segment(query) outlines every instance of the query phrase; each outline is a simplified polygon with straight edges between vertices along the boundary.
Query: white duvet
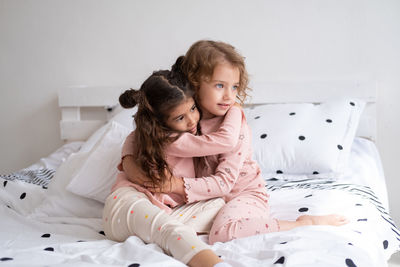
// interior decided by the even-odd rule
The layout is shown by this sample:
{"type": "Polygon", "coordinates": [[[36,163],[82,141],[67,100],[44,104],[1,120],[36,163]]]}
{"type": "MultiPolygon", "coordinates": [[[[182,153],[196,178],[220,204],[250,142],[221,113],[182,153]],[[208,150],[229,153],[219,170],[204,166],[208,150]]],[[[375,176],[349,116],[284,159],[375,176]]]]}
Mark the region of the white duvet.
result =
{"type": "MultiPolygon", "coordinates": [[[[395,252],[399,250],[400,239],[398,231],[387,212],[386,202],[384,189],[378,188],[377,193],[369,187],[379,182],[365,176],[381,172],[378,165],[372,165],[365,160],[369,157],[362,153],[362,141],[358,148],[354,148],[352,155],[355,168],[361,168],[362,161],[372,169],[359,171],[352,169],[354,180],[345,177],[333,183],[328,180],[305,180],[293,182],[268,182],[272,215],[280,219],[293,219],[303,214],[316,214],[338,213],[346,215],[351,221],[348,225],[339,227],[325,226],[313,226],[301,227],[288,231],[249,237],[225,243],[217,243],[212,247],[221,257],[234,266],[356,266],[387,266],[387,260],[395,252]],[[357,172],[364,177],[356,177],[357,172]]],[[[16,180],[12,181],[0,178],[0,266],[184,266],[183,264],[164,254],[158,246],[153,244],[144,244],[139,238],[132,236],[122,243],[117,243],[106,239],[103,232],[100,218],[102,205],[95,201],[82,198],[65,191],[62,182],[71,171],[61,165],[54,178],[58,183],[56,190],[50,191],[44,187],[16,180]]]]}

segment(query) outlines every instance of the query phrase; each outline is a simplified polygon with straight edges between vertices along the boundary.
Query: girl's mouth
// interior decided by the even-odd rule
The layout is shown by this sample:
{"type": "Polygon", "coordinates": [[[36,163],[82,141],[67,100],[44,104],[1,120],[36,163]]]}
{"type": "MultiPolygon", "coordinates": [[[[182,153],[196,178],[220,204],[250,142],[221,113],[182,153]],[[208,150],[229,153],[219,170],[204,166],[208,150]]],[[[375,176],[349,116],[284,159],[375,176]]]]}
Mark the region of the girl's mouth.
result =
{"type": "Polygon", "coordinates": [[[219,104],[217,105],[223,109],[227,109],[232,105],[228,104],[219,104]]]}
{"type": "Polygon", "coordinates": [[[197,132],[197,126],[196,126],[190,130],[191,133],[195,135],[197,132]]]}

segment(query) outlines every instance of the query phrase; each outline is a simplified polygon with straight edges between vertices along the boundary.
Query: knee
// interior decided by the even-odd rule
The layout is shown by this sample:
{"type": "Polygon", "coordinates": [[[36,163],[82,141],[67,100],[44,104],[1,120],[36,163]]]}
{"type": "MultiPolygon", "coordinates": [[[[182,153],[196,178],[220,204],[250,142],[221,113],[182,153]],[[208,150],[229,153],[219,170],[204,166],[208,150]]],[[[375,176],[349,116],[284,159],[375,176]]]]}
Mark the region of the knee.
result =
{"type": "Polygon", "coordinates": [[[217,242],[226,242],[232,240],[230,239],[233,239],[228,236],[221,233],[211,234],[210,232],[209,239],[209,244],[212,245],[217,242]]]}

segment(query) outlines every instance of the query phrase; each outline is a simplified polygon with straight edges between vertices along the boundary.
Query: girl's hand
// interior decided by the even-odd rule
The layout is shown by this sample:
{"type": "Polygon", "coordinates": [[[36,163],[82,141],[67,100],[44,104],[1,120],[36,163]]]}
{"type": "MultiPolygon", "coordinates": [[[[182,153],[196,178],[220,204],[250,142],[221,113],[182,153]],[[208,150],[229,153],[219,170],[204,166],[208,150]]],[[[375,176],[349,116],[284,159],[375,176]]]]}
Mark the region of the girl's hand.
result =
{"type": "Polygon", "coordinates": [[[165,181],[162,185],[153,185],[152,182],[145,182],[144,185],[145,188],[154,193],[173,193],[178,194],[183,196],[185,195],[183,178],[172,176],[170,180],[165,181]]]}
{"type": "Polygon", "coordinates": [[[185,196],[183,179],[173,176],[172,175],[171,180],[166,180],[162,186],[154,186],[152,180],[145,175],[140,168],[136,163],[133,156],[129,155],[124,157],[122,162],[123,170],[126,174],[128,178],[128,180],[147,189],[151,192],[156,193],[156,192],[165,193],[175,193],[180,195],[185,196]]]}
{"type": "Polygon", "coordinates": [[[123,158],[122,162],[123,170],[127,176],[129,181],[138,185],[143,186],[145,182],[151,182],[150,178],[149,178],[142,172],[141,168],[137,165],[133,156],[132,155],[128,155],[123,158]]]}

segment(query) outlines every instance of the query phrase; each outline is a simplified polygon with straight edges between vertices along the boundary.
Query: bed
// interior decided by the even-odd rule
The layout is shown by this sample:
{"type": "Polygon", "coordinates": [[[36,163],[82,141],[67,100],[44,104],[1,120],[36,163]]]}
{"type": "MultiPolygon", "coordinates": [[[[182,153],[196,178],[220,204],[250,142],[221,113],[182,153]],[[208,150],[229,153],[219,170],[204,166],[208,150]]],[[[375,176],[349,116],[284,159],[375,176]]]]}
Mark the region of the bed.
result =
{"type": "MultiPolygon", "coordinates": [[[[270,202],[272,215],[277,218],[291,220],[303,214],[320,214],[339,213],[348,217],[351,222],[342,227],[324,226],[309,226],[296,228],[289,231],[253,236],[212,245],[217,254],[234,266],[387,266],[387,260],[400,249],[400,233],[390,216],[384,173],[376,144],[376,85],[369,83],[347,82],[258,82],[252,84],[252,97],[244,107],[248,123],[252,129],[254,156],[259,163],[271,198],[270,202]]],[[[134,127],[132,119],[135,110],[122,110],[117,104],[118,95],[126,88],[114,87],[73,87],[60,90],[59,101],[62,117],[60,124],[61,138],[67,142],[53,153],[24,169],[0,176],[0,228],[0,266],[185,266],[164,253],[156,244],[146,244],[134,235],[121,243],[108,240],[104,236],[101,217],[104,199],[115,175],[119,152],[124,138],[134,127]]]]}

